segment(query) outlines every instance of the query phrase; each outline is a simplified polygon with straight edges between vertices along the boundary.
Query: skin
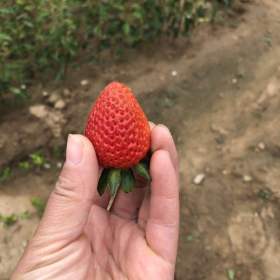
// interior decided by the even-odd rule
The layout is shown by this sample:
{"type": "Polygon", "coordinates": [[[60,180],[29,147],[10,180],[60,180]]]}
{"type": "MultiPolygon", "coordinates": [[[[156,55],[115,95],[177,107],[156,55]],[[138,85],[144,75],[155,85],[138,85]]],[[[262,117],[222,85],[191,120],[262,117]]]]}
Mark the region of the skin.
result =
{"type": "Polygon", "coordinates": [[[34,236],[29,243],[11,279],[13,280],[20,279],[28,280],[39,279],[99,279],[103,280],[110,279],[136,279],[154,279],[169,280],[174,279],[174,275],[177,250],[179,226],[179,194],[177,152],[171,134],[165,126],[159,125],[151,125],[152,149],[153,153],[150,170],[152,180],[150,188],[138,179],[137,187],[132,193],[126,194],[120,191],[110,212],[106,210],[109,198],[107,193],[100,198],[96,191],[100,170],[94,149],[88,139],[81,135],[70,135],[68,139],[65,164],[55,188],[51,194],[43,217],[34,236]]]}

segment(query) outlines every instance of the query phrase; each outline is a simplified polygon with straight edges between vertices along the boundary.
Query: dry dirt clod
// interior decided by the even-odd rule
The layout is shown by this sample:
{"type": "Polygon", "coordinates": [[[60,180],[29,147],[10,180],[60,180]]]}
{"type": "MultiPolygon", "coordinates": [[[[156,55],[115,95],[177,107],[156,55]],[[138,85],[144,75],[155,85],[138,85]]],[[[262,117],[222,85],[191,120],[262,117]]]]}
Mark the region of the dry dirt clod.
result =
{"type": "Polygon", "coordinates": [[[48,99],[48,102],[52,105],[54,105],[59,99],[59,95],[56,93],[52,93],[48,99]]]}
{"type": "Polygon", "coordinates": [[[37,105],[31,106],[29,109],[30,114],[36,117],[46,123],[47,125],[51,130],[54,136],[55,137],[59,137],[61,136],[62,126],[65,122],[64,116],[63,116],[62,112],[52,109],[45,105],[39,104],[37,105]]]}
{"type": "Polygon", "coordinates": [[[198,185],[202,184],[205,179],[206,175],[203,173],[199,173],[201,174],[196,175],[193,180],[193,183],[197,185],[198,185]]]}
{"type": "Polygon", "coordinates": [[[65,108],[66,106],[65,100],[64,102],[62,99],[59,99],[59,101],[58,99],[54,105],[54,108],[57,109],[59,109],[60,110],[65,108]]]}
{"type": "Polygon", "coordinates": [[[232,218],[229,224],[228,231],[229,236],[232,246],[232,248],[238,258],[243,262],[247,263],[255,257],[259,257],[263,255],[263,251],[266,247],[267,241],[265,233],[265,229],[262,221],[257,213],[246,211],[242,211],[232,218]]]}
{"type": "Polygon", "coordinates": [[[280,84],[278,80],[277,80],[274,76],[268,84],[266,88],[262,93],[256,102],[255,107],[258,108],[264,106],[268,106],[272,99],[276,96],[280,89],[280,84]]]}
{"type": "Polygon", "coordinates": [[[260,214],[263,219],[274,219],[275,217],[273,209],[271,205],[267,205],[269,206],[262,208],[261,212],[260,214]]]}
{"type": "Polygon", "coordinates": [[[70,90],[66,88],[63,90],[63,95],[66,97],[70,96],[71,94],[70,90]]]}
{"type": "Polygon", "coordinates": [[[30,114],[40,119],[45,118],[47,116],[48,112],[48,111],[45,105],[39,104],[37,105],[36,105],[29,107],[29,110],[30,114]]]}
{"type": "Polygon", "coordinates": [[[221,136],[225,136],[228,135],[228,131],[222,127],[219,126],[215,124],[211,124],[211,127],[210,128],[212,132],[220,134],[221,136]]]}

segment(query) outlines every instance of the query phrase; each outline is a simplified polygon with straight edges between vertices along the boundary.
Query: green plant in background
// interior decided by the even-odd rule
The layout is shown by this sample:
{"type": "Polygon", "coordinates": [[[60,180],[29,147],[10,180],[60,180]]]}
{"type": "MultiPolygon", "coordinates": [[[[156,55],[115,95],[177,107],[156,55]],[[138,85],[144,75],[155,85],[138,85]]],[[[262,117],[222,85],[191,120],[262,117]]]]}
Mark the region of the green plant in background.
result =
{"type": "Polygon", "coordinates": [[[0,182],[4,182],[5,181],[9,178],[10,178],[12,172],[10,167],[6,167],[1,171],[0,172],[0,182]]]}
{"type": "Polygon", "coordinates": [[[27,210],[19,214],[17,214],[13,213],[9,215],[4,215],[0,214],[0,222],[1,222],[7,227],[11,226],[18,222],[20,220],[26,220],[31,218],[31,213],[27,210]]]}
{"type": "Polygon", "coordinates": [[[18,167],[23,170],[27,171],[31,169],[31,164],[27,161],[22,161],[18,163],[18,167]]]}
{"type": "Polygon", "coordinates": [[[264,201],[268,201],[272,198],[273,194],[270,190],[266,189],[262,189],[258,191],[257,196],[264,201]]]}
{"type": "Polygon", "coordinates": [[[31,217],[31,213],[27,210],[23,212],[18,215],[19,219],[26,220],[30,219],[31,217]]]}
{"type": "Polygon", "coordinates": [[[18,219],[17,215],[13,214],[5,216],[4,216],[0,214],[0,222],[1,222],[7,227],[14,225],[18,220],[18,219]]]}
{"type": "Polygon", "coordinates": [[[39,197],[34,197],[31,199],[31,203],[33,207],[34,207],[36,211],[38,216],[41,217],[42,217],[43,214],[46,206],[46,202],[44,200],[39,197]]]}
{"type": "Polygon", "coordinates": [[[232,269],[228,269],[227,272],[227,276],[228,280],[235,280],[236,279],[235,276],[236,274],[234,270],[232,269]]]}
{"type": "Polygon", "coordinates": [[[29,155],[29,159],[23,160],[18,163],[18,168],[25,171],[28,171],[35,167],[39,167],[40,168],[46,165],[49,165],[46,160],[45,156],[44,155],[41,151],[35,151],[29,155]]]}
{"type": "Polygon", "coordinates": [[[211,16],[214,6],[221,5],[229,6],[233,0],[185,0],[181,1],[175,0],[109,0],[105,1],[93,0],[55,0],[51,1],[39,0],[1,0],[0,7],[0,96],[10,94],[22,98],[27,96],[25,84],[30,82],[34,76],[48,72],[53,74],[53,69],[56,69],[56,77],[61,78],[67,69],[68,64],[76,57],[78,53],[86,49],[91,53],[96,55],[101,50],[105,48],[111,48],[120,52],[123,46],[134,46],[142,42],[149,41],[157,37],[161,34],[172,36],[184,35],[189,32],[190,28],[201,21],[207,21],[211,16]]]}
{"type": "Polygon", "coordinates": [[[46,161],[44,156],[39,152],[35,152],[31,154],[30,153],[30,157],[33,165],[39,167],[43,166],[46,161]]]}
{"type": "Polygon", "coordinates": [[[66,63],[76,52],[77,42],[74,33],[77,27],[74,23],[75,18],[72,12],[77,1],[59,0],[52,1],[36,0],[2,0],[0,6],[0,70],[0,91],[8,91],[18,95],[22,94],[21,85],[27,78],[31,78],[36,72],[56,67],[64,68],[66,63]]]}

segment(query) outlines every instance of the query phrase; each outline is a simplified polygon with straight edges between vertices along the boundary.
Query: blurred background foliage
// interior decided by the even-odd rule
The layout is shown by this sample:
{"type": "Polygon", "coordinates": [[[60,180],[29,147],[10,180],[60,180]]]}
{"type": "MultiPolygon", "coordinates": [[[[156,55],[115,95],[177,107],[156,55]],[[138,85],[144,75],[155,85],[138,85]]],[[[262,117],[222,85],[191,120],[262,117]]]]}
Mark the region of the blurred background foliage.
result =
{"type": "Polygon", "coordinates": [[[0,98],[9,93],[22,98],[26,92],[26,86],[35,76],[43,74],[49,71],[56,74],[56,78],[62,77],[68,65],[84,50],[90,48],[92,56],[106,48],[112,48],[119,51],[124,47],[133,47],[142,42],[150,41],[162,34],[169,36],[175,36],[187,34],[194,25],[202,21],[210,21],[220,5],[229,6],[233,0],[132,0],[128,1],[122,0],[54,0],[50,1],[44,0],[1,0],[0,6],[0,98]]]}

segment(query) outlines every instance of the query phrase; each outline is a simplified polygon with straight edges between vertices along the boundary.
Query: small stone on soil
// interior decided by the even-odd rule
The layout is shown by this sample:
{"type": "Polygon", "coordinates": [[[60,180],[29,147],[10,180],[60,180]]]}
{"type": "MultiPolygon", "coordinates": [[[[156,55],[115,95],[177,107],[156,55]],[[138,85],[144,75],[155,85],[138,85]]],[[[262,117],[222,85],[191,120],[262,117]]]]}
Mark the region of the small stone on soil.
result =
{"type": "Polygon", "coordinates": [[[265,143],[261,142],[259,143],[257,144],[259,145],[257,145],[260,150],[264,150],[266,148],[265,143]]]}
{"type": "Polygon", "coordinates": [[[201,174],[196,175],[193,180],[193,183],[197,185],[198,185],[202,184],[205,179],[205,174],[203,173],[199,173],[201,174]]]}
{"type": "Polygon", "coordinates": [[[49,93],[47,91],[43,91],[42,93],[43,97],[45,97],[49,96],[49,93]]]}
{"type": "Polygon", "coordinates": [[[253,178],[249,175],[244,175],[243,178],[243,180],[245,183],[252,182],[253,178]]]}
{"type": "Polygon", "coordinates": [[[278,83],[275,81],[273,81],[269,83],[266,90],[267,90],[267,92],[268,96],[272,97],[276,95],[279,88],[278,83]]]}
{"type": "Polygon", "coordinates": [[[62,163],[61,162],[57,162],[56,167],[57,165],[58,170],[59,169],[62,167],[62,163]]]}
{"type": "Polygon", "coordinates": [[[80,82],[81,86],[87,86],[89,83],[89,81],[87,80],[83,80],[80,82]]]}
{"type": "Polygon", "coordinates": [[[224,175],[228,175],[229,173],[229,171],[225,169],[225,170],[222,171],[223,176],[224,175]]]}
{"type": "Polygon", "coordinates": [[[51,164],[50,163],[46,163],[42,166],[46,169],[50,169],[51,168],[51,164]]]}
{"type": "Polygon", "coordinates": [[[178,72],[175,70],[174,69],[171,73],[171,74],[173,77],[177,76],[178,72]]]}

